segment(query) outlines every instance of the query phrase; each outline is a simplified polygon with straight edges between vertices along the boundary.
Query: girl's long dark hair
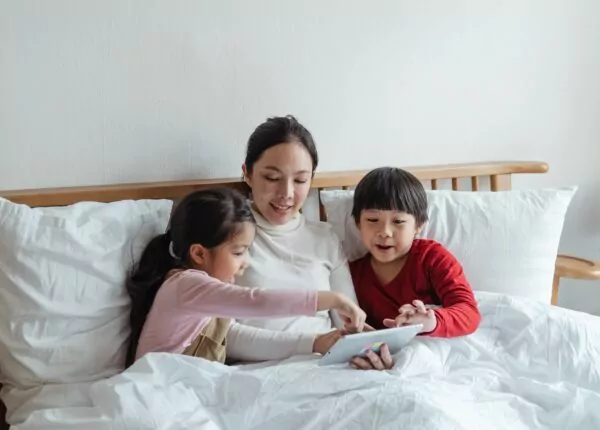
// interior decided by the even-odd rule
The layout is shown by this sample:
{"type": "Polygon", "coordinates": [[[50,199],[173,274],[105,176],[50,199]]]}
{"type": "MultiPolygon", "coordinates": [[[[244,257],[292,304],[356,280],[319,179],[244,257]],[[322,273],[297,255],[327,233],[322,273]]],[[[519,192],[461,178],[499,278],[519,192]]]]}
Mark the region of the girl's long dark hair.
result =
{"type": "Polygon", "coordinates": [[[131,365],[134,361],[140,335],[157,293],[170,269],[189,267],[188,262],[189,249],[192,244],[200,244],[208,249],[216,247],[227,241],[239,231],[243,222],[255,222],[249,204],[243,194],[231,188],[214,188],[190,193],[178,203],[172,214],[168,230],[163,234],[157,236],[148,243],[136,267],[127,281],[126,287],[131,299],[131,312],[130,317],[131,337],[125,366],[131,365]]]}

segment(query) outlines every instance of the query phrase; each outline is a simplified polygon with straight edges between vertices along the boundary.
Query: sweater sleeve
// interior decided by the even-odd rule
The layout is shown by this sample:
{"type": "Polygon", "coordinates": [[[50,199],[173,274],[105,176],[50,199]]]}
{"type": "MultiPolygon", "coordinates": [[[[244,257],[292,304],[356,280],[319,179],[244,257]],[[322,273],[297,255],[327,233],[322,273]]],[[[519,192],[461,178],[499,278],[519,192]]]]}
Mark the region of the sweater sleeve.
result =
{"type": "Polygon", "coordinates": [[[168,286],[177,296],[179,307],[182,311],[204,313],[215,317],[232,318],[261,317],[274,317],[298,315],[314,316],[317,308],[317,292],[313,290],[282,290],[244,287],[222,282],[201,272],[189,270],[176,275],[180,278],[173,280],[177,285],[168,286]]]}
{"type": "Polygon", "coordinates": [[[432,254],[428,263],[430,280],[437,294],[441,301],[442,307],[434,310],[437,322],[436,328],[431,332],[423,334],[434,337],[453,337],[469,335],[477,329],[481,320],[481,316],[472,290],[467,280],[462,267],[453,255],[443,246],[439,245],[432,254]]]}
{"type": "Polygon", "coordinates": [[[276,331],[245,325],[238,323],[231,324],[227,337],[227,355],[233,359],[245,361],[257,361],[285,359],[300,354],[312,354],[313,350],[313,345],[315,336],[313,334],[276,331]]]}
{"type": "MultiPolygon", "coordinates": [[[[358,304],[356,295],[349,267],[348,261],[343,252],[341,245],[339,245],[334,263],[335,265],[332,270],[330,276],[330,286],[331,290],[345,295],[355,303],[358,304]]],[[[335,310],[330,310],[330,316],[334,327],[340,329],[344,328],[343,320],[335,310]]]]}

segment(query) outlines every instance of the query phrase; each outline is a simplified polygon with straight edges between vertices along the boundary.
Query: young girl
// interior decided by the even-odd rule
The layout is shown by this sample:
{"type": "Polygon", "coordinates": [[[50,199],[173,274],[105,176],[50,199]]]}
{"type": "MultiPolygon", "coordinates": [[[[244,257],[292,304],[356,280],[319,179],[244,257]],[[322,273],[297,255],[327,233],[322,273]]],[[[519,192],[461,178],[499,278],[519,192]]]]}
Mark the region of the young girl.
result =
{"type": "Polygon", "coordinates": [[[366,314],[350,300],[341,294],[328,291],[258,289],[234,285],[236,275],[242,274],[248,264],[248,250],[254,238],[255,222],[248,203],[240,193],[228,188],[219,188],[194,192],[185,197],[176,207],[167,232],[156,237],[148,244],[127,286],[132,302],[131,316],[132,338],[127,360],[127,365],[149,352],[169,352],[195,356],[223,363],[226,356],[226,335],[232,318],[269,317],[312,315],[321,310],[336,309],[346,320],[348,330],[362,331],[366,314]]]}

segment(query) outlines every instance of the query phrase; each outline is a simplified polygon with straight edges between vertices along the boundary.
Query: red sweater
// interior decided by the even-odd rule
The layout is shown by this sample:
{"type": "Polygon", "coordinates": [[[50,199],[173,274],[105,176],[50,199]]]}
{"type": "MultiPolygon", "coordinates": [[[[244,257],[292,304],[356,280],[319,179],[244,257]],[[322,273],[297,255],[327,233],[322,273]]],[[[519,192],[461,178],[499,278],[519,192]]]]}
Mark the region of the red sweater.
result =
{"type": "Polygon", "coordinates": [[[425,239],[415,239],[412,245],[403,268],[389,284],[381,285],[372,268],[370,254],[350,263],[350,269],[359,304],[368,316],[367,323],[377,329],[385,328],[382,321],[386,318],[395,318],[399,313],[398,309],[405,304],[410,304],[414,300],[421,300],[426,305],[441,305],[442,307],[434,310],[438,326],[431,332],[423,334],[438,337],[451,337],[468,335],[475,331],[479,325],[481,318],[473,292],[466,278],[461,265],[449,251],[436,241],[425,239]]]}

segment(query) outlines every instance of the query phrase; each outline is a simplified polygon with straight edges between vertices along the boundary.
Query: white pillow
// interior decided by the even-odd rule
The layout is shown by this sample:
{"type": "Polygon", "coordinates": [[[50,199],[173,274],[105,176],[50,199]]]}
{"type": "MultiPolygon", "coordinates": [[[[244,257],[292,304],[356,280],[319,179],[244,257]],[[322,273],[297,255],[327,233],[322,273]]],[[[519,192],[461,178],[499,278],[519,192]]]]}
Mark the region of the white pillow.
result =
{"type": "Polygon", "coordinates": [[[130,302],[124,282],[132,265],[152,237],[165,231],[173,202],[166,200],[143,200],[108,203],[86,202],[64,207],[48,208],[32,208],[0,198],[0,366],[4,383],[17,387],[26,388],[45,383],[71,383],[92,381],[113,375],[123,370],[129,332],[129,312],[130,302]]]}
{"type": "MultiPolygon", "coordinates": [[[[578,187],[568,187],[557,189],[517,190],[496,192],[486,191],[473,192],[465,191],[427,191],[429,221],[425,226],[420,236],[438,241],[449,249],[460,262],[473,289],[514,295],[549,303],[551,299],[551,289],[560,239],[566,212],[578,187]]],[[[345,252],[350,261],[362,257],[367,251],[361,242],[356,224],[351,216],[353,191],[326,190],[321,192],[321,198],[326,210],[328,221],[340,238],[345,252]]]]}

